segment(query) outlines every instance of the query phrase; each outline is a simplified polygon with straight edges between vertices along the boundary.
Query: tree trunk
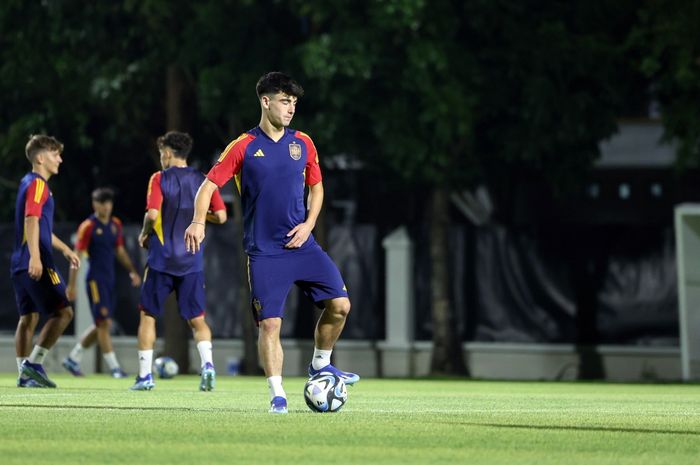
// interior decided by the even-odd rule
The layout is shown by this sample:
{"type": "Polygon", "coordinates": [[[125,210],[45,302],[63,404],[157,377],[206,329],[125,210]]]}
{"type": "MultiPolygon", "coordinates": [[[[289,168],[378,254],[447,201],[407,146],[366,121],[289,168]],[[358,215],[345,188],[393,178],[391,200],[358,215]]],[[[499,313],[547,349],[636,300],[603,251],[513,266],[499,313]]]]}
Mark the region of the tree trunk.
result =
{"type": "MultiPolygon", "coordinates": [[[[236,248],[237,252],[232,258],[238,262],[240,278],[236,284],[239,288],[237,310],[241,324],[243,343],[243,356],[240,362],[240,373],[246,375],[257,375],[263,373],[260,365],[257,344],[258,329],[251,310],[250,289],[248,273],[248,258],[242,246],[236,248]]],[[[232,220],[235,224],[235,229],[240,235],[237,239],[242,245],[243,226],[243,213],[239,193],[234,186],[235,198],[233,203],[232,220]]],[[[241,132],[240,123],[234,113],[228,116],[228,133],[236,136],[241,132]]]]}
{"type": "Polygon", "coordinates": [[[187,132],[191,130],[195,99],[193,87],[190,83],[184,71],[179,65],[172,64],[167,67],[166,74],[166,97],[165,101],[166,123],[166,130],[170,130],[187,132]]]}
{"type": "MultiPolygon", "coordinates": [[[[191,331],[188,324],[180,317],[177,303],[173,292],[166,300],[164,314],[164,355],[170,356],[178,363],[181,373],[188,373],[190,367],[189,346],[188,342],[191,336],[191,331]]],[[[166,123],[167,130],[187,131],[191,113],[188,108],[188,104],[192,101],[189,97],[190,87],[187,82],[185,74],[178,65],[169,65],[166,72],[166,99],[165,103],[166,123]]]]}
{"type": "MultiPolygon", "coordinates": [[[[241,323],[243,340],[243,357],[240,364],[240,370],[241,374],[250,375],[260,374],[262,372],[260,366],[257,347],[257,329],[254,318],[251,312],[250,290],[248,279],[248,259],[241,245],[236,250],[238,251],[234,257],[239,266],[239,274],[240,278],[237,284],[239,287],[238,312],[241,323]]],[[[233,203],[233,221],[235,221],[235,230],[243,233],[243,217],[240,199],[236,198],[233,203]]]]}
{"type": "Polygon", "coordinates": [[[462,352],[462,345],[456,333],[454,310],[450,305],[448,278],[448,252],[449,200],[449,194],[445,189],[437,188],[432,191],[431,208],[430,236],[431,280],[431,304],[433,343],[430,372],[434,375],[468,375],[462,352]]]}
{"type": "Polygon", "coordinates": [[[172,357],[177,363],[179,367],[180,373],[185,374],[189,373],[190,366],[189,349],[188,341],[192,335],[187,322],[183,321],[179,314],[179,310],[174,291],[167,297],[164,307],[164,316],[163,320],[164,326],[163,336],[164,340],[164,349],[161,355],[166,355],[172,357]]]}

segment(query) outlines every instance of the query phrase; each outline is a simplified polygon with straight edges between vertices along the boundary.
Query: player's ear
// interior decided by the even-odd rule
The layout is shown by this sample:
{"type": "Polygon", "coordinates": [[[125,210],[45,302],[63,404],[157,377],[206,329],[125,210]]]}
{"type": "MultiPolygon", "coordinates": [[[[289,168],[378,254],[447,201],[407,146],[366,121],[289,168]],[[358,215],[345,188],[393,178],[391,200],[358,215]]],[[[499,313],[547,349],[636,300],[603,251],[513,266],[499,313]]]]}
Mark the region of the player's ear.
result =
{"type": "Polygon", "coordinates": [[[34,155],[33,160],[32,162],[39,165],[43,164],[44,160],[44,152],[45,151],[41,150],[39,152],[34,155]]]}
{"type": "Polygon", "coordinates": [[[269,96],[265,95],[261,96],[261,104],[263,107],[263,108],[267,109],[269,108],[270,100],[269,96]]]}

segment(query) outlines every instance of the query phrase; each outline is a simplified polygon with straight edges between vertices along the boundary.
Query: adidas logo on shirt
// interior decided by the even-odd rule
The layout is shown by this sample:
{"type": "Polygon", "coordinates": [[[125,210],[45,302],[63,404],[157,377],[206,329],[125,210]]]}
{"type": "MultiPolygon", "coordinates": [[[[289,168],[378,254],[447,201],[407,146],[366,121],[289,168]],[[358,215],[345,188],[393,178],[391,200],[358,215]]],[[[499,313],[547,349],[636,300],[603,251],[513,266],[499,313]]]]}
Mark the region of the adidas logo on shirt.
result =
{"type": "Polygon", "coordinates": [[[261,149],[259,149],[254,153],[254,157],[263,157],[265,156],[261,149]]]}

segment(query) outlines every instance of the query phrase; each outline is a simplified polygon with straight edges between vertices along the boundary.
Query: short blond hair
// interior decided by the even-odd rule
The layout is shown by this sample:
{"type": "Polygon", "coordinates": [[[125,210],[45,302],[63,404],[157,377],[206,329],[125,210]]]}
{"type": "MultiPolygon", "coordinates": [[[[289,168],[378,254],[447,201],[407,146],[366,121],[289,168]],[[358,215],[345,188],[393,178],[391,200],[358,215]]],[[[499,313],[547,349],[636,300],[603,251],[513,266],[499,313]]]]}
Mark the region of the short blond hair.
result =
{"type": "Polygon", "coordinates": [[[61,154],[65,145],[53,137],[45,135],[31,135],[25,147],[25,152],[27,159],[31,162],[33,162],[36,155],[43,151],[57,151],[61,154]]]}

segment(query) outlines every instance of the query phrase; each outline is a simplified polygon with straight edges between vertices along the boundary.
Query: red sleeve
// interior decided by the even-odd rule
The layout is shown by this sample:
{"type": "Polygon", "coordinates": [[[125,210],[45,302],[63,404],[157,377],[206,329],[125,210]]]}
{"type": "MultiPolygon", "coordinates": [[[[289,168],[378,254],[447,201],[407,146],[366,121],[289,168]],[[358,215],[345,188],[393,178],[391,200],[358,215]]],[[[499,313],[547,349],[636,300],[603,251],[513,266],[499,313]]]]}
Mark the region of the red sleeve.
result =
{"type": "Polygon", "coordinates": [[[94,223],[88,219],[82,222],[78,229],[77,233],[77,237],[75,246],[78,251],[86,251],[88,248],[91,240],[92,234],[94,227],[94,223]]]}
{"type": "Polygon", "coordinates": [[[210,204],[210,210],[213,212],[224,210],[226,209],[224,202],[218,189],[213,193],[210,204]]]}
{"type": "Polygon", "coordinates": [[[244,133],[228,145],[222,153],[216,163],[207,174],[207,178],[219,187],[221,187],[235,175],[241,171],[246,148],[253,139],[251,135],[244,133]]]}
{"type": "Polygon", "coordinates": [[[125,243],[123,235],[123,225],[120,219],[116,217],[113,216],[112,219],[116,227],[117,231],[116,235],[115,248],[122,246],[124,246],[125,243]]]}
{"type": "Polygon", "coordinates": [[[146,205],[146,210],[153,209],[160,210],[163,200],[163,196],[160,182],[161,180],[161,173],[160,171],[153,174],[150,179],[148,185],[146,205]]]}
{"type": "Polygon", "coordinates": [[[295,135],[305,143],[307,150],[307,158],[305,170],[305,181],[307,185],[312,186],[322,181],[322,176],[320,168],[318,155],[314,143],[308,135],[300,131],[295,135]]]}
{"type": "Polygon", "coordinates": [[[24,213],[25,217],[32,216],[41,217],[43,207],[49,196],[49,190],[44,180],[37,177],[34,180],[26,190],[25,205],[25,209],[24,213]]]}

